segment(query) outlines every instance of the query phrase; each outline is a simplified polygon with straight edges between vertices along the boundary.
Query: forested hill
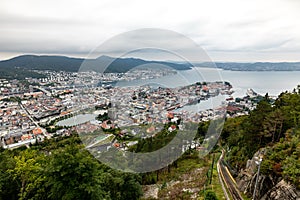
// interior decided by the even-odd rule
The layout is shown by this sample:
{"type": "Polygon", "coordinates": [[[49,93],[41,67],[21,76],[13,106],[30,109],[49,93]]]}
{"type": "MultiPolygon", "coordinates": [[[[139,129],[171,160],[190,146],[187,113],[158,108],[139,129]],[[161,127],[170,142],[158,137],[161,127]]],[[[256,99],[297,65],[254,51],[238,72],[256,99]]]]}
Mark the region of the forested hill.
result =
{"type": "Polygon", "coordinates": [[[0,61],[0,68],[8,69],[15,68],[33,69],[42,70],[55,70],[74,71],[78,71],[78,70],[80,66],[83,61],[83,59],[79,58],[72,58],[60,56],[44,56],[26,55],[22,55],[24,56],[19,56],[8,60],[0,61]]]}
{"type": "Polygon", "coordinates": [[[262,174],[276,178],[273,180],[279,180],[283,179],[300,189],[300,133],[300,91],[298,85],[298,91],[294,90],[294,93],[282,93],[275,102],[271,102],[267,96],[258,104],[257,108],[250,113],[250,115],[235,118],[231,118],[226,121],[222,134],[222,138],[223,144],[227,146],[229,150],[227,158],[228,163],[239,171],[246,166],[247,161],[253,157],[254,153],[261,149],[266,149],[261,170],[262,174]]]}
{"type": "Polygon", "coordinates": [[[8,60],[0,61],[0,70],[1,78],[13,78],[22,79],[26,77],[39,77],[38,74],[29,70],[45,70],[62,71],[75,72],[79,71],[82,64],[84,61],[84,70],[91,70],[99,72],[103,72],[119,73],[126,72],[131,69],[135,67],[147,64],[157,64],[164,65],[171,68],[178,70],[184,70],[192,68],[190,64],[180,64],[168,62],[156,61],[148,61],[140,59],[132,58],[114,58],[106,56],[102,56],[96,59],[89,59],[75,58],[60,56],[45,56],[27,55],[23,55],[8,60]],[[103,69],[103,67],[108,65],[107,69],[103,69]]]}

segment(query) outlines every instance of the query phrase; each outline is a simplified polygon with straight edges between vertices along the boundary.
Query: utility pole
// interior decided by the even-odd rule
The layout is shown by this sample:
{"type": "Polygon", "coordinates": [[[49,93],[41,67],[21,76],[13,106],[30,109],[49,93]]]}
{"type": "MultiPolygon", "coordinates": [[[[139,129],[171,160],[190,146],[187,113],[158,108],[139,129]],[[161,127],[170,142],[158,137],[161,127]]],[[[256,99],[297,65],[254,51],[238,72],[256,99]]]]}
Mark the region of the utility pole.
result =
{"type": "Polygon", "coordinates": [[[255,200],[255,198],[257,187],[259,177],[261,162],[262,162],[262,158],[255,157],[255,159],[258,159],[254,162],[258,165],[258,169],[257,176],[255,186],[253,194],[253,200],[255,200]]]}

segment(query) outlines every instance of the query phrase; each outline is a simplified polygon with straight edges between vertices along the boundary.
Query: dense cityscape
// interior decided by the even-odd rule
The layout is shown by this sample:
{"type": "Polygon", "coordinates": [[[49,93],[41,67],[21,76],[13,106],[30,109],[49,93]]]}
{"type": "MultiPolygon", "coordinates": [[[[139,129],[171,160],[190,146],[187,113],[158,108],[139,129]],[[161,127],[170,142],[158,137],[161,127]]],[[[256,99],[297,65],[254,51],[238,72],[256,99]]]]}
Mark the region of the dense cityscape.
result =
{"type": "MultiPolygon", "coordinates": [[[[94,126],[102,127],[104,129],[109,129],[114,126],[124,127],[126,126],[150,123],[166,123],[168,114],[184,120],[197,122],[206,121],[218,117],[214,113],[213,109],[198,111],[196,109],[188,111],[183,108],[186,106],[192,105],[219,95],[224,95],[224,99],[227,103],[227,116],[232,117],[246,114],[257,106],[258,95],[252,91],[247,97],[235,99],[229,95],[233,94],[232,87],[228,82],[197,83],[188,86],[175,88],[154,88],[148,85],[137,87],[114,87],[110,84],[122,80],[130,81],[143,77],[143,79],[152,79],[156,77],[168,75],[172,72],[161,71],[156,73],[148,72],[144,69],[131,73],[111,73],[101,74],[93,72],[75,73],[65,72],[45,71],[41,72],[47,77],[38,79],[34,78],[28,78],[24,81],[0,79],[1,129],[1,146],[5,148],[15,148],[23,145],[27,145],[58,135],[70,135],[73,125],[69,125],[59,126],[61,120],[75,116],[83,110],[90,108],[107,108],[102,111],[107,112],[108,105],[112,106],[109,113],[112,123],[108,126],[106,121],[97,121],[95,116],[92,121],[94,126]]],[[[83,124],[90,123],[90,121],[79,122],[83,124]]]]}

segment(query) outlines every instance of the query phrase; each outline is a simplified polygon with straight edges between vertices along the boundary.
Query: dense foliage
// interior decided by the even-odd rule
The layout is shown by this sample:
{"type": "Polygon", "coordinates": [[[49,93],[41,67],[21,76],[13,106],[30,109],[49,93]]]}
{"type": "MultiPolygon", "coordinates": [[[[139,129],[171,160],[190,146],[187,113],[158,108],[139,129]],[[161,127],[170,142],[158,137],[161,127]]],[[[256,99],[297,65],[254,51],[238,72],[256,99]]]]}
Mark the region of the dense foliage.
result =
{"type": "Polygon", "coordinates": [[[120,172],[112,169],[100,163],[91,156],[88,151],[82,148],[77,137],[73,136],[67,139],[62,139],[58,141],[49,141],[37,146],[33,146],[29,149],[5,150],[0,153],[0,199],[125,199],[139,199],[141,192],[140,178],[138,175],[120,172]]]}
{"type": "Polygon", "coordinates": [[[131,151],[139,153],[142,152],[152,152],[157,150],[167,145],[175,136],[177,132],[178,131],[169,132],[167,129],[168,126],[165,126],[164,129],[159,132],[154,136],[156,137],[149,137],[144,139],[140,139],[137,144],[131,147],[130,150],[131,151]]]}
{"type": "Polygon", "coordinates": [[[274,176],[281,177],[293,183],[296,187],[300,188],[300,178],[299,180],[300,174],[300,131],[298,128],[294,133],[289,131],[286,134],[286,138],[282,140],[275,145],[271,147],[269,147],[266,155],[262,164],[261,170],[263,174],[270,174],[274,176]]]}

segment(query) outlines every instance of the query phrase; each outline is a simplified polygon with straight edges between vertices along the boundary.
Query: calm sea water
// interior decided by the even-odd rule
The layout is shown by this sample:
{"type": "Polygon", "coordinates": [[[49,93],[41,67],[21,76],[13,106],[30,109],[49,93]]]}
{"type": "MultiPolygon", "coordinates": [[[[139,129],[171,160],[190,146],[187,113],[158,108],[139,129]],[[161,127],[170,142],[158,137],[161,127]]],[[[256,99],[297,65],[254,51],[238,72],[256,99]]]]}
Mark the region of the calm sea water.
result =
{"type": "Polygon", "coordinates": [[[251,88],[258,93],[263,95],[268,92],[270,96],[271,95],[276,96],[285,91],[292,91],[300,82],[300,71],[237,71],[233,71],[210,68],[201,68],[197,67],[190,70],[178,71],[177,75],[172,75],[150,80],[137,80],[128,82],[126,81],[121,81],[117,83],[117,86],[126,86],[139,85],[152,84],[159,85],[167,87],[174,87],[186,85],[194,83],[198,81],[227,81],[231,83],[235,92],[233,95],[235,97],[240,96],[245,96],[247,89],[251,88]]]}

